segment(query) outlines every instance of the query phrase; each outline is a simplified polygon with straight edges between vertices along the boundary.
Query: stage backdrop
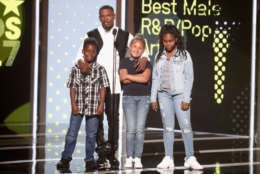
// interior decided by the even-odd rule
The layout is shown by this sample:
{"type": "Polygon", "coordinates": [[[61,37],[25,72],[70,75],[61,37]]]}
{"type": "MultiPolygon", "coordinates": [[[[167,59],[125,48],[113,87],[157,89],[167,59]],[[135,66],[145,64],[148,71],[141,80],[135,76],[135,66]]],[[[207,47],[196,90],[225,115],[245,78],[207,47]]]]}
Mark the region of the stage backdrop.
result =
{"type": "MultiPolygon", "coordinates": [[[[84,0],[79,0],[75,1],[71,0],[56,0],[54,1],[49,1],[48,24],[48,52],[47,59],[48,57],[47,70],[47,83],[46,118],[46,137],[50,137],[54,137],[57,143],[50,143],[48,138],[46,140],[47,151],[45,153],[47,158],[60,158],[65,142],[65,136],[69,123],[71,109],[69,93],[69,88],[66,87],[66,83],[68,79],[70,71],[75,62],[75,58],[86,33],[92,29],[100,26],[99,17],[99,9],[101,6],[109,4],[116,9],[116,0],[100,0],[96,1],[84,0]],[[60,145],[61,139],[63,143],[60,145]]],[[[73,157],[83,157],[85,152],[84,144],[79,144],[78,142],[73,157]]],[[[81,135],[85,135],[84,122],[83,120],[79,136],[80,137],[84,137],[81,135]]],[[[46,165],[44,169],[53,168],[53,166],[46,165]]],[[[107,125],[106,118],[103,123],[107,125]]]]}
{"type": "MultiPolygon", "coordinates": [[[[251,29],[251,1],[244,1],[240,3],[234,0],[225,1],[217,0],[209,0],[205,1],[201,0],[135,0],[134,3],[135,32],[142,33],[145,35],[147,49],[153,62],[154,56],[158,50],[158,35],[162,25],[168,23],[176,25],[179,29],[184,37],[186,48],[191,54],[194,66],[195,79],[192,96],[192,122],[194,131],[201,131],[221,133],[244,134],[248,134],[249,126],[250,71],[251,29]]],[[[161,127],[161,122],[160,115],[151,111],[149,114],[147,127],[161,127]]]]}

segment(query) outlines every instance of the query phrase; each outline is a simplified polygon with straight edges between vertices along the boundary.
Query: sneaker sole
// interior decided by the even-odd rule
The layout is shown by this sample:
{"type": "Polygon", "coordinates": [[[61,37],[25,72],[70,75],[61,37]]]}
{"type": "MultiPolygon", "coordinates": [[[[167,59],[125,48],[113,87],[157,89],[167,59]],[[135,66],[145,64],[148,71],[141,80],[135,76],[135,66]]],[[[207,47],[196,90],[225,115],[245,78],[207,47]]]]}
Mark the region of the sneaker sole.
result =
{"type": "Polygon", "coordinates": [[[193,168],[190,166],[185,165],[187,166],[185,166],[184,164],[184,168],[187,169],[199,170],[203,170],[205,168],[201,167],[203,168],[193,168]]]}
{"type": "Polygon", "coordinates": [[[158,167],[156,168],[163,169],[174,169],[174,165],[173,167],[168,167],[170,166],[166,167],[158,167]]]}
{"type": "Polygon", "coordinates": [[[143,167],[134,167],[134,169],[143,169],[143,167]]]}

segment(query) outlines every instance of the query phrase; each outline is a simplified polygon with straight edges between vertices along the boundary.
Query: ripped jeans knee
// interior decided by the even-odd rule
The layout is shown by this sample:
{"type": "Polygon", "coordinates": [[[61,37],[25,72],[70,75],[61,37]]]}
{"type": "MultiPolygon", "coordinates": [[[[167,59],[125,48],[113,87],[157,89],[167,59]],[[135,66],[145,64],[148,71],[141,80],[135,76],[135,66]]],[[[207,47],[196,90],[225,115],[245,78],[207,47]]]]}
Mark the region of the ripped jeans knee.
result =
{"type": "Polygon", "coordinates": [[[166,132],[174,132],[174,129],[172,127],[166,126],[165,129],[166,132]]]}

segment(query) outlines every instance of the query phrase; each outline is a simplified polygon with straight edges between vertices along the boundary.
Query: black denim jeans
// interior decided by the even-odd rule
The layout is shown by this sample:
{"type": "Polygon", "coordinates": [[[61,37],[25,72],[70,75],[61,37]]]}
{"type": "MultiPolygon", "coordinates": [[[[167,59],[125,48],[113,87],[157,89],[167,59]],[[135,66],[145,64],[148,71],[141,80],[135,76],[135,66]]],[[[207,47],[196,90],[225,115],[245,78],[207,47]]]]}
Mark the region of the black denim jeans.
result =
{"type": "MultiPolygon", "coordinates": [[[[111,94],[110,88],[106,88],[105,107],[105,112],[107,116],[108,126],[108,142],[111,144],[113,153],[117,150],[118,146],[119,128],[119,110],[120,94],[111,94]]],[[[104,136],[104,128],[103,124],[104,116],[103,114],[99,119],[99,126],[97,134],[96,143],[97,141],[97,146],[100,146],[105,143],[104,136]]]]}

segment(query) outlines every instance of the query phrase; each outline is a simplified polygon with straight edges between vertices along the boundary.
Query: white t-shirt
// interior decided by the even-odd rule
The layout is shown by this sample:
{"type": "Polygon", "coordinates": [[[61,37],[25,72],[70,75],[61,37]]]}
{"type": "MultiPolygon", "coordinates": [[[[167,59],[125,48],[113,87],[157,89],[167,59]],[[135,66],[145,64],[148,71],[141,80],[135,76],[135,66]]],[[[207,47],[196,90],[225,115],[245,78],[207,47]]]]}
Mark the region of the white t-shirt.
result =
{"type": "MultiPolygon", "coordinates": [[[[114,65],[113,58],[114,40],[116,37],[114,39],[113,31],[115,28],[118,32],[118,27],[114,27],[109,31],[103,30],[105,29],[101,26],[97,28],[99,32],[103,41],[103,45],[101,49],[97,58],[97,62],[105,68],[108,76],[111,90],[111,94],[113,91],[112,92],[113,86],[113,63],[114,65]]],[[[116,70],[115,75],[116,73],[115,84],[115,93],[120,93],[121,89],[119,74],[118,69],[119,71],[119,61],[120,59],[118,51],[116,51],[116,70]]],[[[79,59],[80,59],[84,60],[82,52],[83,44],[82,42],[80,49],[79,48],[77,55],[75,63],[76,62],[77,63],[79,59]]],[[[132,39],[133,39],[133,35],[129,33],[128,42],[128,46],[129,46],[132,39]]],[[[148,56],[149,55],[145,52],[142,57],[147,57],[149,60],[148,56]]],[[[88,37],[87,33],[84,39],[85,39],[88,37]]]]}

